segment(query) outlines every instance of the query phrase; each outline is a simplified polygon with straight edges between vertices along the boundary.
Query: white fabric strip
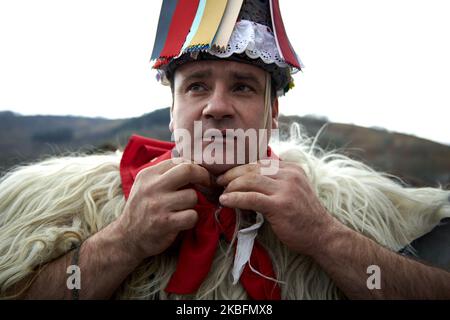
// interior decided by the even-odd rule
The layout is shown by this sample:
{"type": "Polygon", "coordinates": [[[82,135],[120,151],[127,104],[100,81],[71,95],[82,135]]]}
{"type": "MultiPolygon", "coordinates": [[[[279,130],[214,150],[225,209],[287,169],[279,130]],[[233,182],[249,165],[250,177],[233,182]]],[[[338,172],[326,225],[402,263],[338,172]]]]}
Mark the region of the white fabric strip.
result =
{"type": "MultiPolygon", "coordinates": [[[[250,259],[251,253],[253,249],[254,241],[257,235],[259,229],[262,225],[264,221],[264,216],[260,213],[256,212],[256,223],[244,229],[238,231],[237,238],[237,244],[233,267],[232,272],[233,280],[233,284],[236,284],[238,282],[246,264],[250,259]]],[[[237,213],[241,215],[241,210],[236,209],[237,213]]]]}

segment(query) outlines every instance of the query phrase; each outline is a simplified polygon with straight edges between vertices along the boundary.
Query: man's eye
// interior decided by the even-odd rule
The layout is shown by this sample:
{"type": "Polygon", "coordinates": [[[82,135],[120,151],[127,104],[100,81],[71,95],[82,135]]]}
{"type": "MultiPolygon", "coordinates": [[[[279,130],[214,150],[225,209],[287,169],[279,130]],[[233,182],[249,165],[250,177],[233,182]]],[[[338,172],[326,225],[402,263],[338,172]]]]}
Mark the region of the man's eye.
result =
{"type": "Polygon", "coordinates": [[[202,84],[198,83],[194,83],[194,84],[189,85],[187,89],[187,91],[200,92],[204,91],[206,90],[206,86],[202,84]]]}
{"type": "Polygon", "coordinates": [[[254,91],[253,88],[247,85],[243,84],[240,84],[235,86],[234,91],[243,92],[250,92],[254,91]]]}

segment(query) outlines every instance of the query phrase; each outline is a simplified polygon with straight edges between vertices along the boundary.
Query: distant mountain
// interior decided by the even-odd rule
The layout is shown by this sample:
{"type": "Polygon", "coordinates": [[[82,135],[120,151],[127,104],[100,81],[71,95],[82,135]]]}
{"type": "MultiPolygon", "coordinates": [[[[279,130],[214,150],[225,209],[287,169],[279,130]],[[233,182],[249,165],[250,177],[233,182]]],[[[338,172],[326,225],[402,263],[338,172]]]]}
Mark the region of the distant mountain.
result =
{"type": "MultiPolygon", "coordinates": [[[[8,111],[0,112],[0,172],[19,164],[33,162],[54,155],[61,155],[77,152],[90,153],[114,150],[118,148],[123,149],[130,135],[134,133],[163,140],[170,140],[171,136],[168,127],[170,119],[169,108],[163,108],[136,118],[114,120],[69,116],[23,116],[8,111]]],[[[340,152],[362,161],[379,170],[399,176],[412,185],[421,186],[435,186],[439,183],[444,186],[450,187],[450,146],[445,145],[408,135],[390,132],[377,128],[366,128],[348,124],[330,123],[324,118],[289,116],[280,115],[281,135],[287,132],[290,122],[299,122],[309,136],[313,136],[326,124],[318,140],[319,145],[326,150],[336,149],[340,152]]]]}
{"type": "Polygon", "coordinates": [[[440,184],[444,187],[450,188],[450,146],[409,135],[387,131],[381,128],[367,128],[350,124],[332,123],[317,119],[294,116],[285,117],[280,115],[280,123],[285,126],[295,121],[303,125],[309,135],[314,136],[323,125],[327,125],[321,134],[318,142],[321,147],[327,150],[336,149],[340,152],[365,163],[377,170],[396,175],[412,185],[419,186],[436,186],[440,184]]]}

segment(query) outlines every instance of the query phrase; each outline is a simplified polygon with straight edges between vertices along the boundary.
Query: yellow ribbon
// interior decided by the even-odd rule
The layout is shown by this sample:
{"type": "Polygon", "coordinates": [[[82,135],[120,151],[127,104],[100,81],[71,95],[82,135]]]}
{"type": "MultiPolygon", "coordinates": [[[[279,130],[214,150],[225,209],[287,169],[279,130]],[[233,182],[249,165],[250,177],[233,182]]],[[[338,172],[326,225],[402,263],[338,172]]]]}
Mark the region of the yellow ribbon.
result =
{"type": "Polygon", "coordinates": [[[217,31],[225,10],[227,4],[227,0],[207,0],[205,6],[204,12],[199,26],[195,35],[189,43],[188,47],[199,46],[205,46],[211,44],[217,31]]]}

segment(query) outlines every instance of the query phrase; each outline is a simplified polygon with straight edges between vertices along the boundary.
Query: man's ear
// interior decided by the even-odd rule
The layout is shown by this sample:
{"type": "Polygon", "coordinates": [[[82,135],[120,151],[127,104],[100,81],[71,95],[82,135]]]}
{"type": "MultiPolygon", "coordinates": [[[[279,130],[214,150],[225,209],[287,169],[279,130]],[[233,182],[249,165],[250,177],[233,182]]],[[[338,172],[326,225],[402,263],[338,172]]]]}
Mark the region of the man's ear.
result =
{"type": "Polygon", "coordinates": [[[272,113],[271,115],[272,119],[271,121],[272,125],[272,129],[278,129],[278,120],[279,110],[278,97],[276,97],[273,102],[272,105],[272,113]]]}

